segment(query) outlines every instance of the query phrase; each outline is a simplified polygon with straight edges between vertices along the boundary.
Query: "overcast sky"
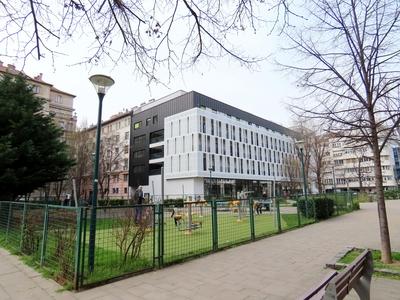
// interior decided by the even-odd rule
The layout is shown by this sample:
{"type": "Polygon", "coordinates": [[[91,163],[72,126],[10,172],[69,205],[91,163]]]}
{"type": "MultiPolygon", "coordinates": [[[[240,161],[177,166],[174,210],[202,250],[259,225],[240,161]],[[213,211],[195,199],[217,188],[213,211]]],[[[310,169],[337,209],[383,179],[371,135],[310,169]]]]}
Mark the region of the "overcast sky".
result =
{"type": "MultiPolygon", "coordinates": [[[[174,77],[167,87],[155,84],[148,86],[145,78],[141,78],[135,75],[133,64],[94,66],[80,65],[70,66],[78,61],[84,50],[80,48],[77,42],[59,46],[66,55],[56,56],[54,61],[48,58],[38,61],[33,58],[28,59],[24,68],[25,73],[31,76],[43,73],[43,79],[60,89],[76,95],[74,107],[78,116],[78,125],[85,121],[91,124],[96,122],[98,103],[97,96],[88,78],[92,74],[101,73],[111,76],[115,81],[115,85],[110,89],[104,101],[103,116],[103,121],[126,108],[130,108],[152,98],[158,99],[177,90],[196,91],[264,118],[288,126],[292,123],[290,115],[286,108],[286,103],[290,101],[290,97],[296,94],[294,79],[279,70],[273,61],[281,52],[279,51],[282,41],[280,37],[269,37],[265,34],[259,33],[242,37],[242,49],[251,55],[268,56],[270,57],[258,65],[255,69],[251,70],[241,66],[230,58],[222,58],[209,61],[201,61],[189,70],[174,72],[174,77]]],[[[5,64],[14,63],[17,68],[21,68],[22,62],[0,57],[5,64]]]]}

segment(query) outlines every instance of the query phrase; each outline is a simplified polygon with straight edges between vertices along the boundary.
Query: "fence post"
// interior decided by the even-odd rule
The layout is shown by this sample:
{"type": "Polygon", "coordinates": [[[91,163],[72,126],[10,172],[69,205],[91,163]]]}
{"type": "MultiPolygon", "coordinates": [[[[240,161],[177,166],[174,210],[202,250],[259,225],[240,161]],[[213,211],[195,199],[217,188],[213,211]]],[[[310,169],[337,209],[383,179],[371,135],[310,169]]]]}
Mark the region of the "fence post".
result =
{"type": "Polygon", "coordinates": [[[312,209],[313,207],[312,211],[313,209],[314,222],[317,222],[317,217],[316,204],[315,199],[313,200],[309,200],[312,201],[312,209]]]}
{"type": "Polygon", "coordinates": [[[25,227],[26,217],[27,205],[25,201],[24,203],[23,212],[21,225],[21,229],[20,244],[20,252],[22,252],[23,247],[24,235],[25,227]]]}
{"type": "Polygon", "coordinates": [[[75,253],[74,280],[74,288],[76,291],[79,287],[79,285],[80,279],[79,281],[80,275],[81,275],[79,271],[80,267],[81,249],[82,228],[82,207],[79,207],[75,209],[76,215],[77,213],[76,226],[76,236],[75,249],[75,253]]]}
{"type": "Polygon", "coordinates": [[[281,232],[282,231],[281,224],[280,206],[279,198],[275,198],[276,205],[276,209],[277,219],[278,232],[281,232]]]}
{"type": "Polygon", "coordinates": [[[45,208],[44,217],[43,228],[42,243],[41,247],[40,260],[40,266],[42,267],[44,263],[46,248],[47,244],[48,228],[48,206],[46,203],[45,208]]]}
{"type": "Polygon", "coordinates": [[[11,202],[9,202],[9,210],[7,222],[6,235],[6,241],[8,244],[8,238],[10,226],[11,219],[12,217],[12,207],[13,203],[11,202]]]}
{"type": "Polygon", "coordinates": [[[215,200],[212,200],[211,202],[212,214],[212,242],[213,251],[217,251],[218,249],[218,231],[217,212],[217,204],[215,200]]]}
{"type": "Polygon", "coordinates": [[[80,286],[84,285],[83,284],[84,276],[85,258],[86,239],[87,223],[87,214],[88,210],[86,207],[82,209],[84,209],[83,221],[82,232],[83,230],[83,235],[82,242],[83,240],[83,245],[81,245],[82,249],[82,253],[81,258],[82,262],[81,263],[81,270],[80,275],[81,273],[80,280],[80,286]]]}
{"type": "Polygon", "coordinates": [[[249,204],[250,220],[250,224],[251,240],[255,240],[255,228],[254,215],[253,202],[253,198],[250,198],[249,200],[249,204]]]}
{"type": "Polygon", "coordinates": [[[161,268],[163,265],[164,245],[164,222],[163,213],[164,215],[163,208],[163,204],[157,204],[156,207],[157,212],[158,228],[157,248],[158,268],[161,268]]]}
{"type": "Polygon", "coordinates": [[[296,201],[297,215],[298,221],[298,227],[301,227],[301,219],[299,207],[298,197],[297,192],[295,196],[296,198],[295,197],[296,201]]]}

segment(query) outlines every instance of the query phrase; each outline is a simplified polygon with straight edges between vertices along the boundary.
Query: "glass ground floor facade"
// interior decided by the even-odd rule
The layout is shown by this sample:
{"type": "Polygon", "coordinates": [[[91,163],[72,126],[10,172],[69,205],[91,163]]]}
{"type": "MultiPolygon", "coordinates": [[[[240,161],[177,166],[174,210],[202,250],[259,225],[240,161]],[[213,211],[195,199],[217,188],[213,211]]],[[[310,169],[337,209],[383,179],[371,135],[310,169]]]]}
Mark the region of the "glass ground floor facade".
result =
{"type": "Polygon", "coordinates": [[[285,195],[287,191],[286,186],[284,182],[275,181],[250,180],[236,179],[214,178],[204,178],[204,194],[207,196],[216,197],[220,197],[224,198],[227,197],[238,198],[250,195],[254,197],[262,197],[263,195],[269,197],[277,196],[281,196],[285,195]]]}

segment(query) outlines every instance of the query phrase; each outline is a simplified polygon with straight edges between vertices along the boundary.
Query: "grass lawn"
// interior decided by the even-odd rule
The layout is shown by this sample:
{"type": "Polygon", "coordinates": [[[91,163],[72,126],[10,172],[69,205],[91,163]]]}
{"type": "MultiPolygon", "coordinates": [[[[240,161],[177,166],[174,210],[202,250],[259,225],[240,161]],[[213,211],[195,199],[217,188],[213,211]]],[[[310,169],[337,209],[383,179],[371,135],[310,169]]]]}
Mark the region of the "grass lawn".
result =
{"type": "MultiPolygon", "coordinates": [[[[392,252],[393,264],[385,264],[381,262],[381,254],[379,250],[372,250],[373,262],[374,266],[374,270],[379,269],[384,269],[396,271],[400,273],[400,252],[392,252]]],[[[363,250],[358,249],[354,249],[348,253],[341,259],[338,261],[341,263],[349,264],[356,259],[357,256],[361,254],[363,250]]],[[[400,280],[400,275],[391,274],[374,271],[374,275],[381,277],[391,278],[400,280]]]]}

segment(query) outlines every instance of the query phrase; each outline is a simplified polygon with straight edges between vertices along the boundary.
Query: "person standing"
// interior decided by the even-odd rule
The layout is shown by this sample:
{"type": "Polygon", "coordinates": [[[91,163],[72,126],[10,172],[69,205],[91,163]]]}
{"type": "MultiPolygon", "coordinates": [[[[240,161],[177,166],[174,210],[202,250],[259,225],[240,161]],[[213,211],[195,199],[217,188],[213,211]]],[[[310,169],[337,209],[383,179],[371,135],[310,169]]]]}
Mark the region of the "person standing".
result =
{"type": "Polygon", "coordinates": [[[144,195],[143,191],[142,186],[140,186],[136,189],[134,197],[135,204],[135,223],[139,223],[141,221],[142,215],[142,209],[141,205],[143,204],[144,200],[144,195]]]}

